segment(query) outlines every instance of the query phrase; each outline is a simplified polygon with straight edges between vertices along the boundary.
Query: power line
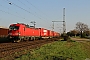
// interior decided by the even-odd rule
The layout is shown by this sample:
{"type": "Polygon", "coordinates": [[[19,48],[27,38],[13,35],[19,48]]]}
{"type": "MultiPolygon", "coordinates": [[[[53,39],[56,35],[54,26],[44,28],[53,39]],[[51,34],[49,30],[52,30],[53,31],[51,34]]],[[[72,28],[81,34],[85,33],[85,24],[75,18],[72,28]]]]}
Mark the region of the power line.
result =
{"type": "MultiPolygon", "coordinates": [[[[26,7],[28,7],[31,11],[31,8],[29,7],[21,1],[19,0],[18,1],[24,5],[26,7]]],[[[35,13],[36,13],[36,12],[35,11],[35,13]]]]}
{"type": "MultiPolygon", "coordinates": [[[[18,0],[19,2],[23,4],[23,5],[27,7],[31,10],[33,10],[21,1],[19,0],[18,0]]],[[[32,5],[29,1],[25,0],[27,2],[35,8],[37,9],[34,5],[32,5]]],[[[36,10],[34,13],[37,14],[36,10]]],[[[48,19],[46,18],[45,18],[46,20],[48,19]]],[[[40,9],[38,9],[38,10],[39,10],[40,9]]],[[[43,13],[43,15],[44,15],[44,14],[43,13]]],[[[41,17],[42,17],[42,16],[41,15],[41,17]]]]}
{"type": "MultiPolygon", "coordinates": [[[[36,15],[25,9],[19,6],[14,3],[13,2],[12,4],[9,0],[6,1],[10,2],[9,4],[12,5],[13,4],[19,8],[35,16],[38,17],[38,18],[44,20],[42,18],[36,15]]],[[[30,4],[35,8],[41,12],[41,10],[36,7],[28,1],[26,0],[24,1],[26,1],[30,4]]],[[[27,5],[22,2],[23,1],[17,0],[20,2],[24,5],[26,6],[27,5]]],[[[43,13],[42,11],[43,15],[46,15],[43,13]]],[[[46,16],[48,17],[47,14],[46,16]]],[[[29,7],[29,9],[30,9],[30,8],[29,7]]],[[[36,13],[36,12],[35,11],[35,13],[36,13]]],[[[47,21],[47,18],[46,19],[47,21]]]]}
{"type": "Polygon", "coordinates": [[[29,11],[19,6],[12,2],[8,0],[7,0],[11,6],[12,5],[13,5],[27,12],[28,13],[32,14],[34,16],[38,17],[40,20],[41,18],[37,16],[29,11]]]}
{"type": "MultiPolygon", "coordinates": [[[[8,12],[1,10],[0,11],[1,11],[8,14],[18,17],[23,19],[27,19],[24,17],[23,17],[19,14],[17,13],[19,12],[15,12],[17,15],[10,13],[12,12],[8,12]]],[[[8,11],[11,9],[0,4],[1,7],[9,9],[8,10],[8,11]]],[[[4,0],[3,0],[3,1],[7,2],[4,0]]],[[[11,4],[10,1],[9,4],[11,4]]]]}
{"type": "MultiPolygon", "coordinates": [[[[27,0],[25,0],[25,1],[35,8],[41,13],[44,15],[46,15],[48,18],[48,16],[35,6],[27,0]]],[[[47,18],[46,17],[46,19],[47,19],[47,18]]]]}
{"type": "Polygon", "coordinates": [[[35,8],[39,10],[38,8],[29,2],[30,1],[24,0],[35,8]]]}
{"type": "MultiPolygon", "coordinates": [[[[23,1],[18,0],[19,2],[26,6],[27,5],[22,2],[23,1]]],[[[29,9],[30,9],[30,8],[29,7],[29,9]]]]}

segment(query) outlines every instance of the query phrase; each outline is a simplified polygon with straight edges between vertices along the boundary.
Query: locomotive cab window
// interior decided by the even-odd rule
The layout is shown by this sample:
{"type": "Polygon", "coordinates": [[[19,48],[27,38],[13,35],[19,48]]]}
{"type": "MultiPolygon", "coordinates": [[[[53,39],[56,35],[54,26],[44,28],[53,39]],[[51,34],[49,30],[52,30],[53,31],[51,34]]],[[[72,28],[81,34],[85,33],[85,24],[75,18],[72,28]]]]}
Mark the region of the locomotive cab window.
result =
{"type": "Polygon", "coordinates": [[[19,28],[19,26],[10,26],[9,29],[12,30],[18,30],[19,28]]]}

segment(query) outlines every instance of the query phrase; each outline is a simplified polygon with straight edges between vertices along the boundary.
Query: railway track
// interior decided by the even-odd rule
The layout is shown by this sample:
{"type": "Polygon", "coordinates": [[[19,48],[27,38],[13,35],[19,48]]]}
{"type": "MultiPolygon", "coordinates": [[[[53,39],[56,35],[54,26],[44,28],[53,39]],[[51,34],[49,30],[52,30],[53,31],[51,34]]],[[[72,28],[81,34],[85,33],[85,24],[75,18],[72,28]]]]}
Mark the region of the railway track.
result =
{"type": "Polygon", "coordinates": [[[17,43],[1,43],[0,46],[0,58],[6,57],[6,56],[14,54],[17,52],[20,52],[21,51],[30,49],[38,47],[44,44],[49,43],[55,40],[58,40],[56,39],[46,39],[48,40],[43,40],[29,41],[17,43]]]}

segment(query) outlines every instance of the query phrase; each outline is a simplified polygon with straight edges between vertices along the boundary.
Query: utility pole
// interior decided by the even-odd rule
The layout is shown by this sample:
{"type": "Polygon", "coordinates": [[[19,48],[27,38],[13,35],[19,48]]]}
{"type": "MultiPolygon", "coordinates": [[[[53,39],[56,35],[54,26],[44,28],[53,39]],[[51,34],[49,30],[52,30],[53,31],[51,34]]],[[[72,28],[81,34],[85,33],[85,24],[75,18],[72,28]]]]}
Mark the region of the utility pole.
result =
{"type": "Polygon", "coordinates": [[[65,23],[66,25],[65,18],[65,8],[63,8],[63,34],[66,33],[66,26],[65,23]]]}

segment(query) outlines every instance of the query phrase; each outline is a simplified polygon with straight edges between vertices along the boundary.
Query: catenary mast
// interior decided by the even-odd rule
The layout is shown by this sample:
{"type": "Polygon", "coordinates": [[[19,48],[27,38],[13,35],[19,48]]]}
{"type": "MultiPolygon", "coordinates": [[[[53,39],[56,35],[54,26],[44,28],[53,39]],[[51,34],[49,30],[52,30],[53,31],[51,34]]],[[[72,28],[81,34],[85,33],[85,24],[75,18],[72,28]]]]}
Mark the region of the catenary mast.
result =
{"type": "Polygon", "coordinates": [[[65,23],[66,25],[65,18],[65,8],[63,8],[63,33],[66,33],[66,26],[65,23]]]}

